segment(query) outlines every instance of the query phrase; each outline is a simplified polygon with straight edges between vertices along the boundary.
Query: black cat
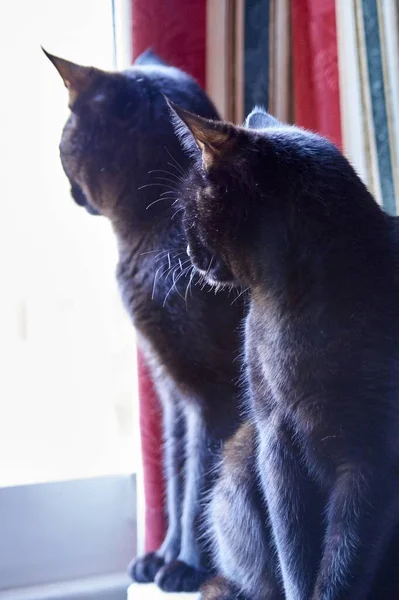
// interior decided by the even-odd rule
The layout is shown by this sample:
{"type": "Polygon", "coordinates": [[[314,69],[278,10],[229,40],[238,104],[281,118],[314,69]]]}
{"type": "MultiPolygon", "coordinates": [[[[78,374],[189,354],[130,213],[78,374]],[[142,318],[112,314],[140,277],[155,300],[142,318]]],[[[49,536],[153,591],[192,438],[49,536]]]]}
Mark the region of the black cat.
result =
{"type": "Polygon", "coordinates": [[[238,367],[236,359],[239,343],[237,330],[243,315],[243,301],[227,293],[215,296],[205,281],[194,272],[186,255],[187,242],[182,228],[181,213],[175,205],[176,189],[191,161],[184,154],[174,134],[163,93],[206,117],[217,118],[217,113],[205,94],[191,78],[180,70],[167,66],[151,52],[146,52],[130,70],[114,73],[77,65],[49,55],[69,90],[71,113],[63,132],[60,147],[62,164],[71,184],[73,198],[91,213],[106,215],[110,220],[118,242],[119,256],[117,275],[122,298],[137,330],[139,344],[149,364],[163,410],[168,531],[160,549],[133,562],[130,569],[133,579],[142,582],[154,581],[166,591],[195,590],[209,575],[208,553],[200,531],[203,503],[214,476],[214,465],[218,458],[222,442],[237,428],[238,412],[236,400],[238,367]]]}
{"type": "Polygon", "coordinates": [[[259,109],[249,117],[246,129],[204,119],[172,106],[182,142],[198,160],[181,187],[180,195],[191,261],[210,283],[236,285],[250,290],[250,307],[245,328],[245,351],[249,389],[250,420],[230,444],[211,505],[211,513],[220,569],[225,577],[205,586],[204,597],[216,600],[241,596],[252,599],[323,600],[394,600],[399,598],[399,243],[397,220],[384,214],[343,155],[328,140],[298,128],[275,123],[259,109]]]}

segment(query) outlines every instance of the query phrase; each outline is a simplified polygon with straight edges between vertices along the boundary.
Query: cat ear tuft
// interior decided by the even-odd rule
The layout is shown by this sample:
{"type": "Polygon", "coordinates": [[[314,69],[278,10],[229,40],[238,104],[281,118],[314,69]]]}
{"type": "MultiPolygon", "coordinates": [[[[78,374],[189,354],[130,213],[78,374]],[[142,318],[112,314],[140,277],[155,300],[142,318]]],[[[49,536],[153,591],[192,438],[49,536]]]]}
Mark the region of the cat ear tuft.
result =
{"type": "Polygon", "coordinates": [[[96,72],[99,72],[92,67],[82,66],[53,55],[49,53],[42,47],[43,52],[53,64],[59,73],[69,93],[69,107],[71,108],[77,97],[90,86],[93,80],[96,72]]]}
{"type": "Polygon", "coordinates": [[[244,123],[244,127],[248,129],[253,129],[255,130],[281,126],[281,123],[274,117],[270,114],[265,111],[262,107],[255,107],[247,117],[244,123]]]}
{"type": "Polygon", "coordinates": [[[224,156],[226,152],[232,148],[235,137],[235,130],[234,126],[228,123],[203,118],[192,113],[178,106],[166,97],[164,97],[172,113],[172,118],[177,134],[181,141],[184,148],[192,153],[193,149],[192,141],[194,140],[197,148],[201,151],[204,169],[208,169],[224,156]]]}
{"type": "Polygon", "coordinates": [[[149,48],[143,52],[135,59],[134,64],[136,66],[168,66],[168,64],[164,61],[150,48],[149,48]]]}

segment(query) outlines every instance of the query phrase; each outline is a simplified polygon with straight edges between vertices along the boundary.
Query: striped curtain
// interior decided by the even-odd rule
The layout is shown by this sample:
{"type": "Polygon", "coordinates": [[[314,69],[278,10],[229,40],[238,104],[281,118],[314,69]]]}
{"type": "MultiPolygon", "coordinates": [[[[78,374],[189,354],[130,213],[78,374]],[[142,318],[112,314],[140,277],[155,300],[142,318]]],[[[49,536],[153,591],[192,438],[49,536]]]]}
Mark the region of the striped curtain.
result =
{"type": "Polygon", "coordinates": [[[397,214],[399,198],[399,27],[397,0],[336,0],[339,48],[339,62],[344,148],[359,172],[378,201],[389,214],[397,214]]]}
{"type": "Polygon", "coordinates": [[[210,92],[225,117],[239,124],[254,105],[262,105],[282,120],[291,121],[327,136],[344,151],[377,200],[389,214],[398,213],[399,191],[399,6],[397,0],[217,0],[208,0],[207,55],[207,74],[210,92]]]}

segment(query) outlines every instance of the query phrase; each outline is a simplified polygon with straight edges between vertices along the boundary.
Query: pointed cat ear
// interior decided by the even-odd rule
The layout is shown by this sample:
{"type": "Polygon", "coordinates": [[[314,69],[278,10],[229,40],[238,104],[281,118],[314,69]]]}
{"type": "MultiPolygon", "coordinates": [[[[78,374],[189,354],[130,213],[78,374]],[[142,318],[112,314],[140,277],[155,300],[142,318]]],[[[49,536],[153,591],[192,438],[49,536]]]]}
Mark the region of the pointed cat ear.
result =
{"type": "Polygon", "coordinates": [[[272,127],[278,127],[282,124],[274,117],[268,113],[261,107],[255,107],[247,117],[244,123],[244,127],[248,129],[262,129],[272,127]]]}
{"type": "Polygon", "coordinates": [[[89,87],[98,71],[92,67],[82,66],[50,54],[42,47],[43,51],[56,68],[62,78],[69,93],[69,108],[71,108],[77,97],[89,87]]]}
{"type": "Polygon", "coordinates": [[[171,111],[176,131],[183,145],[188,151],[192,151],[192,140],[193,138],[202,155],[204,169],[208,169],[222,158],[226,153],[232,149],[235,143],[236,135],[236,131],[233,125],[225,122],[209,120],[196,115],[176,105],[166,97],[164,97],[171,111]]]}
{"type": "Polygon", "coordinates": [[[168,66],[168,64],[164,61],[150,48],[149,48],[139,55],[134,62],[134,66],[168,66]]]}

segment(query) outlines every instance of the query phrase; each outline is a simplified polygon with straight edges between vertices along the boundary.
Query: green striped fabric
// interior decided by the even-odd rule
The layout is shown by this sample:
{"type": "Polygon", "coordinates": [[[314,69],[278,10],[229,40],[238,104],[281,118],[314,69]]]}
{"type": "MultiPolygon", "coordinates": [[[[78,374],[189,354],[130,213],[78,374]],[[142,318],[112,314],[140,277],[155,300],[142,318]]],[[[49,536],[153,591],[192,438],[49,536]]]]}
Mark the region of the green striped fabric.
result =
{"type": "Polygon", "coordinates": [[[364,36],[366,49],[366,57],[368,77],[375,141],[383,207],[389,214],[396,214],[396,205],[394,179],[390,135],[389,129],[391,125],[388,120],[387,97],[387,87],[389,83],[384,76],[381,33],[382,29],[381,16],[378,9],[377,0],[362,0],[364,36]]]}
{"type": "Polygon", "coordinates": [[[245,114],[249,113],[255,105],[260,105],[267,109],[268,105],[269,63],[269,33],[270,11],[270,0],[246,0],[244,11],[244,110],[245,114]]]}

